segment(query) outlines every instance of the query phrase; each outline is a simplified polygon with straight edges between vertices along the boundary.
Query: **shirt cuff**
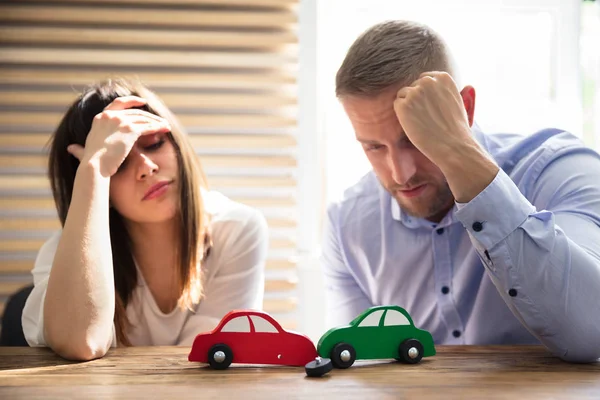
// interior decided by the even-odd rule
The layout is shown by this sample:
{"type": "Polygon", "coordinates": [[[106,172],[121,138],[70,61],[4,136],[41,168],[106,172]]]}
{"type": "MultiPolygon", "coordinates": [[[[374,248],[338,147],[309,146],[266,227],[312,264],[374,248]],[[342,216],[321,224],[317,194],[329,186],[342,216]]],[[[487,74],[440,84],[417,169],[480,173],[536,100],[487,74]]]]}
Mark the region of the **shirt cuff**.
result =
{"type": "Polygon", "coordinates": [[[524,197],[515,184],[501,168],[493,181],[469,203],[457,203],[456,217],[476,240],[486,249],[491,249],[503,240],[514,231],[532,214],[536,212],[535,207],[524,197]]]}

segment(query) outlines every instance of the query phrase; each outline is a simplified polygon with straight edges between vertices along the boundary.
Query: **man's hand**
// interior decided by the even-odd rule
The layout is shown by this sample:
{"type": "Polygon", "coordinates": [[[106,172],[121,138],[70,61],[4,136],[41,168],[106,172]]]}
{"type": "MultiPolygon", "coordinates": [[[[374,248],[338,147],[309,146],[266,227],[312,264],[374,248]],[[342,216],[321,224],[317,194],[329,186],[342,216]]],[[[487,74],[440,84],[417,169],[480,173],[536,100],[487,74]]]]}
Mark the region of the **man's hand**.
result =
{"type": "Polygon", "coordinates": [[[394,103],[394,109],[401,126],[413,145],[439,168],[444,175],[457,202],[465,203],[471,200],[491,183],[498,171],[498,166],[485,154],[471,134],[469,117],[465,109],[463,98],[451,76],[444,72],[427,72],[420,75],[418,79],[410,85],[399,90],[394,103]]]}
{"type": "Polygon", "coordinates": [[[395,112],[405,133],[413,145],[439,167],[452,149],[460,147],[472,141],[469,123],[462,97],[450,75],[444,72],[428,72],[421,74],[416,81],[398,91],[394,105],[395,112]]]}

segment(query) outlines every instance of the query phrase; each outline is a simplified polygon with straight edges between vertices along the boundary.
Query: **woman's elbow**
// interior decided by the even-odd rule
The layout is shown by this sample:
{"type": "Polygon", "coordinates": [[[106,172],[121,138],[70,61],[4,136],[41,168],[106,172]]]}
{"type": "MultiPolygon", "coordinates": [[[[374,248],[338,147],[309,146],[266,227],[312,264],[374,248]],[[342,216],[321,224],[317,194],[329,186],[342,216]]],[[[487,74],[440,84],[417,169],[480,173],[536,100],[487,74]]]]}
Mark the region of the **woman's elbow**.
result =
{"type": "Polygon", "coordinates": [[[45,330],[46,341],[49,347],[58,355],[68,360],[77,361],[88,361],[103,357],[107,352],[110,346],[110,341],[101,339],[88,334],[79,334],[72,332],[66,334],[60,331],[58,335],[54,334],[49,330],[45,330]]]}
{"type": "Polygon", "coordinates": [[[90,340],[74,340],[67,343],[55,344],[50,346],[56,354],[68,360],[75,361],[89,361],[103,357],[108,352],[108,347],[100,345],[90,340]]]}

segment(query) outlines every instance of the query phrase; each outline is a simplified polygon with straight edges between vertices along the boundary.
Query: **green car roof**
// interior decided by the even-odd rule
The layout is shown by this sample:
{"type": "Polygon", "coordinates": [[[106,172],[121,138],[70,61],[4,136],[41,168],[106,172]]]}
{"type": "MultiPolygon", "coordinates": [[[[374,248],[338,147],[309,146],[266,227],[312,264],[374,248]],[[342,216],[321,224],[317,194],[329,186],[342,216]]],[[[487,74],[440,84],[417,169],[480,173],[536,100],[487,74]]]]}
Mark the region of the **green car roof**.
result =
{"type": "Polygon", "coordinates": [[[334,346],[339,343],[348,343],[356,350],[356,359],[379,359],[398,358],[400,344],[408,339],[418,339],[423,346],[423,357],[434,356],[436,352],[431,334],[415,327],[412,319],[406,310],[398,306],[376,306],[368,309],[359,315],[346,326],[333,328],[323,334],[318,343],[317,350],[320,357],[329,357],[334,346]]]}

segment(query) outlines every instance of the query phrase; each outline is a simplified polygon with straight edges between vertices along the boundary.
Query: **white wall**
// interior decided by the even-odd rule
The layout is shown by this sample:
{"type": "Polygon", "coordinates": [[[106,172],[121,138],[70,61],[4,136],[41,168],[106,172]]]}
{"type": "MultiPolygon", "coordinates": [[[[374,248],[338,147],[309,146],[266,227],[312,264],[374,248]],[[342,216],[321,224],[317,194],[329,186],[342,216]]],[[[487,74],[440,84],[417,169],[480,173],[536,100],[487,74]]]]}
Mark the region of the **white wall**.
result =
{"type": "Polygon", "coordinates": [[[318,42],[320,33],[318,22],[318,0],[302,0],[299,9],[299,63],[298,86],[299,111],[298,158],[299,169],[297,198],[299,206],[298,235],[298,331],[308,335],[315,343],[323,332],[324,322],[323,306],[324,299],[322,279],[317,259],[320,239],[320,221],[322,216],[324,175],[323,170],[324,164],[323,153],[327,150],[321,142],[324,135],[322,119],[324,115],[318,111],[322,108],[319,89],[318,42]]]}

